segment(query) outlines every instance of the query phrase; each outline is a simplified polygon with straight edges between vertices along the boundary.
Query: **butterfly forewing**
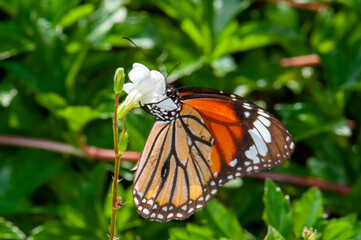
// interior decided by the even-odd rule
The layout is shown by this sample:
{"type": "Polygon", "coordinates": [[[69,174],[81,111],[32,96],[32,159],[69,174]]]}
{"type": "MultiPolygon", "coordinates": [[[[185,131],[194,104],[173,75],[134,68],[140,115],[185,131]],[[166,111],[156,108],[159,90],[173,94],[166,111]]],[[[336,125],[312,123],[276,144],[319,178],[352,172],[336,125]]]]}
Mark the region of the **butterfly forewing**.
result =
{"type": "Polygon", "coordinates": [[[181,98],[184,103],[191,106],[199,112],[216,141],[212,149],[212,158],[213,166],[218,166],[215,168],[211,168],[215,178],[217,179],[217,185],[221,185],[235,178],[243,176],[256,171],[277,166],[289,158],[294,149],[294,144],[292,136],[284,125],[272,115],[249,101],[236,95],[216,90],[204,88],[179,88],[181,98]]]}

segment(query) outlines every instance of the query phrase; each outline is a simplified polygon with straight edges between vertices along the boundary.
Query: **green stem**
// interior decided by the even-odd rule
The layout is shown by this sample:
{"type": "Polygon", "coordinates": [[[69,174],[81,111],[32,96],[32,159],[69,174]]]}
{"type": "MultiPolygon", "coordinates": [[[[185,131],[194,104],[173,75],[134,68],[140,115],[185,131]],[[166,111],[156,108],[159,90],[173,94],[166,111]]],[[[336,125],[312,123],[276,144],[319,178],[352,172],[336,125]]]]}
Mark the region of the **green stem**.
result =
{"type": "Polygon", "coordinates": [[[119,154],[118,145],[118,117],[118,113],[117,108],[118,110],[119,93],[115,93],[115,109],[114,113],[113,134],[114,141],[115,161],[115,168],[113,180],[112,195],[112,213],[110,231],[109,239],[112,240],[114,239],[114,233],[116,217],[116,213],[118,209],[117,205],[116,207],[117,201],[117,188],[119,173],[120,157],[122,156],[119,154]]]}

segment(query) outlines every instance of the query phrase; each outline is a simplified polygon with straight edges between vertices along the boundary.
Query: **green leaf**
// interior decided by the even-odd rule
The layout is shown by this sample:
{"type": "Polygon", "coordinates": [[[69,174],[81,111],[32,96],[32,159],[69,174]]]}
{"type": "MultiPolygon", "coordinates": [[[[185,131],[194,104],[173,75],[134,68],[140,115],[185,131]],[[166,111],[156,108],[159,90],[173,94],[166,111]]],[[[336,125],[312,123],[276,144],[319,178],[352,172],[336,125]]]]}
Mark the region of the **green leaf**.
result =
{"type": "Polygon", "coordinates": [[[208,227],[201,226],[193,224],[189,223],[191,224],[187,224],[186,228],[170,228],[169,233],[170,239],[179,240],[199,239],[200,240],[215,239],[216,235],[213,230],[208,227]]]}
{"type": "Polygon", "coordinates": [[[294,204],[293,221],[293,230],[296,237],[300,238],[302,234],[304,227],[311,228],[316,228],[317,222],[322,220],[323,209],[321,192],[316,188],[312,188],[302,195],[301,199],[297,200],[294,204]]]}
{"type": "Polygon", "coordinates": [[[88,229],[83,228],[79,228],[72,226],[68,226],[63,223],[59,221],[50,220],[44,224],[39,226],[32,230],[31,235],[29,239],[34,240],[46,240],[51,239],[55,240],[72,239],[79,239],[98,240],[104,238],[105,233],[103,232],[96,235],[88,229]]]}
{"type": "Polygon", "coordinates": [[[79,20],[89,15],[93,12],[95,8],[93,4],[89,3],[90,4],[84,4],[74,8],[65,15],[62,18],[59,23],[59,25],[65,28],[73,24],[79,20]]]}
{"type": "Polygon", "coordinates": [[[279,231],[283,235],[285,239],[292,239],[291,216],[291,212],[289,203],[289,199],[284,196],[280,188],[273,183],[270,179],[267,179],[265,183],[265,190],[263,199],[265,206],[263,218],[266,224],[270,225],[279,231]]]}
{"type": "Polygon", "coordinates": [[[15,22],[11,21],[4,21],[0,23],[0,36],[1,40],[0,49],[0,60],[3,60],[19,54],[33,50],[35,46],[30,39],[28,39],[22,29],[15,22]]]}
{"type": "Polygon", "coordinates": [[[52,92],[48,92],[50,93],[38,93],[35,98],[38,103],[42,106],[50,110],[54,110],[65,107],[67,103],[66,99],[65,99],[60,95],[56,93],[52,92]]]}
{"type": "Polygon", "coordinates": [[[220,236],[225,236],[231,239],[248,239],[243,229],[239,223],[236,216],[233,211],[227,209],[219,202],[214,198],[207,206],[203,211],[206,217],[208,224],[212,229],[217,229],[222,235],[220,236]]]}
{"type": "Polygon", "coordinates": [[[19,239],[25,239],[26,237],[24,233],[16,226],[12,223],[8,221],[7,222],[4,218],[0,217],[0,239],[11,239],[15,240],[19,239]]]}
{"type": "Polygon", "coordinates": [[[328,222],[323,232],[322,240],[329,240],[348,239],[355,239],[356,236],[360,237],[359,235],[361,231],[361,222],[356,220],[357,219],[356,215],[351,215],[338,219],[333,219],[328,222]]]}
{"type": "Polygon", "coordinates": [[[125,20],[127,14],[127,10],[122,5],[122,1],[116,0],[106,0],[101,2],[100,7],[94,11],[94,12],[90,17],[90,27],[91,31],[89,33],[86,38],[87,42],[91,43],[94,47],[98,47],[103,44],[105,38],[114,25],[121,22],[125,20]]]}
{"type": "Polygon", "coordinates": [[[93,120],[98,118],[99,117],[99,113],[88,106],[70,106],[63,109],[56,111],[57,115],[61,117],[67,121],[69,126],[72,131],[77,132],[81,130],[88,123],[93,120]]]}
{"type": "Polygon", "coordinates": [[[268,226],[268,232],[265,238],[265,240],[285,240],[285,239],[274,227],[270,226],[268,226]]]}
{"type": "Polygon", "coordinates": [[[0,197],[1,201],[0,208],[0,215],[8,214],[18,212],[25,212],[30,210],[33,205],[30,200],[29,197],[37,188],[41,186],[52,176],[60,170],[61,163],[55,154],[39,150],[23,150],[16,154],[9,156],[2,154],[0,156],[2,160],[0,163],[0,197]],[[40,165],[42,169],[38,169],[40,165]]]}

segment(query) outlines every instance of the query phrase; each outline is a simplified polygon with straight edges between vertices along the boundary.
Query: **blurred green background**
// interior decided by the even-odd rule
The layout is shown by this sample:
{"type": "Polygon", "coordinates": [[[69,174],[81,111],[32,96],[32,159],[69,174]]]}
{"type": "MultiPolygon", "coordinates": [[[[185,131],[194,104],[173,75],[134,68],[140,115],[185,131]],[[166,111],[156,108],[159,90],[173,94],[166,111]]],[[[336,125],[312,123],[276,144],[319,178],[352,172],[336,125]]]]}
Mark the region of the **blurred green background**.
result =
{"type": "MultiPolygon", "coordinates": [[[[112,127],[112,114],[114,102],[113,75],[116,67],[124,67],[128,73],[135,61],[153,68],[151,63],[121,36],[132,38],[164,73],[181,63],[167,79],[174,86],[201,86],[233,92],[254,101],[279,117],[295,136],[296,150],[291,159],[273,171],[302,176],[309,176],[353,187],[350,194],[345,195],[297,186],[285,183],[279,184],[246,178],[220,189],[219,193],[204,210],[198,212],[185,221],[173,221],[166,223],[151,222],[139,216],[132,202],[131,190],[133,173],[129,162],[122,162],[121,175],[124,179],[119,186],[120,195],[130,203],[119,211],[117,221],[117,236],[124,239],[264,239],[302,239],[303,226],[317,229],[317,239],[361,239],[361,194],[360,133],[361,113],[361,0],[313,1],[313,5],[276,1],[232,0],[185,0],[181,1],[109,0],[0,0],[0,134],[55,140],[80,148],[80,139],[90,145],[109,149],[113,148],[112,127]],[[312,66],[280,67],[280,59],[317,53],[322,64],[312,66]]],[[[48,151],[1,145],[0,153],[0,239],[107,239],[111,211],[110,192],[113,164],[48,151]]],[[[154,118],[140,108],[128,115],[127,124],[130,135],[129,150],[141,151],[154,118]]]]}

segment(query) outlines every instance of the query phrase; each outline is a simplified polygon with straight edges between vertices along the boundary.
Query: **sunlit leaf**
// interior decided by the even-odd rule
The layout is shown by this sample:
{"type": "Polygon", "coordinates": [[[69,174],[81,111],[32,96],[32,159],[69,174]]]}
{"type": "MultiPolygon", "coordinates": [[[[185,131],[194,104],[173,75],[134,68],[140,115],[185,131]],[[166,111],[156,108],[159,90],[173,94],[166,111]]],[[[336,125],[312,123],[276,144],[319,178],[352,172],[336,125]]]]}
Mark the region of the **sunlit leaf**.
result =
{"type": "Polygon", "coordinates": [[[280,188],[274,184],[271,180],[267,179],[265,183],[265,188],[263,200],[265,205],[265,208],[263,218],[267,224],[273,227],[280,233],[284,236],[285,239],[292,239],[292,235],[291,220],[292,213],[290,207],[289,199],[284,196],[280,188]]]}

